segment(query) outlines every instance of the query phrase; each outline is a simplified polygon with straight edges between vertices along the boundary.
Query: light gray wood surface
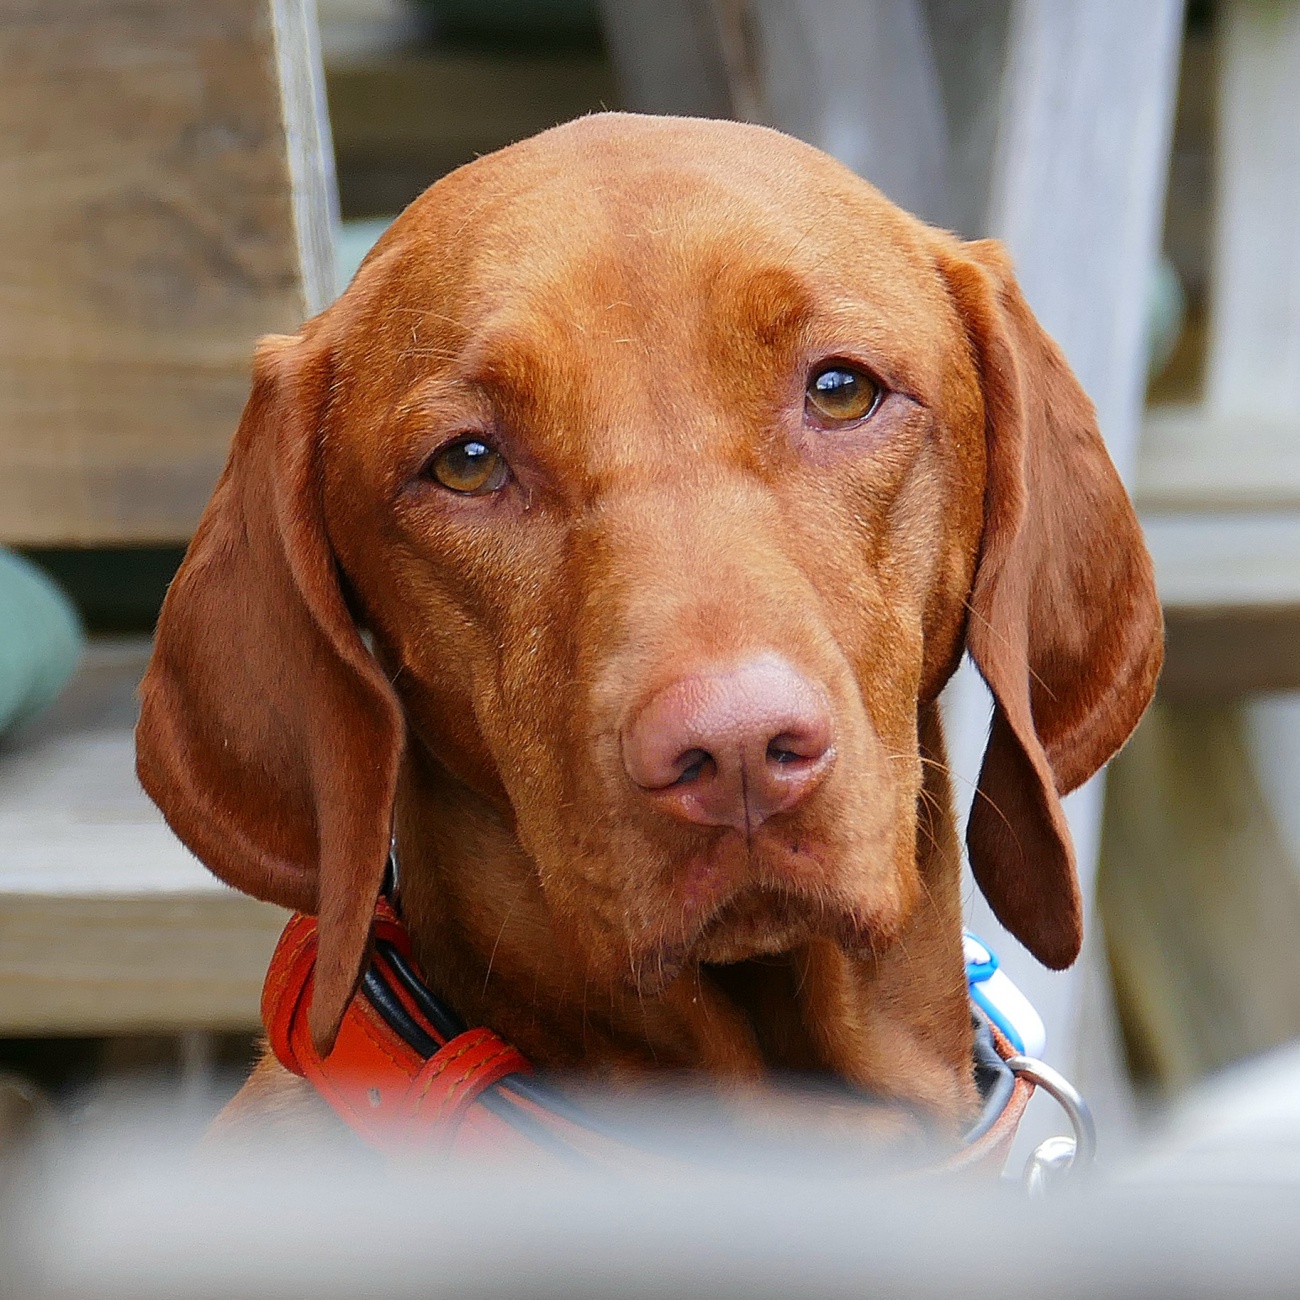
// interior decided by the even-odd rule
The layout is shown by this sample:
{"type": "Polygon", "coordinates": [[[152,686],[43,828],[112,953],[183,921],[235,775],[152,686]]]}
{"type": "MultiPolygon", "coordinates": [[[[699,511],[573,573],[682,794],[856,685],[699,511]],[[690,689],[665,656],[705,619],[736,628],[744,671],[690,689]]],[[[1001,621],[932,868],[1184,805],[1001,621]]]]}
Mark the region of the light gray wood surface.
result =
{"type": "Polygon", "coordinates": [[[217,881],[177,841],[139,787],[134,774],[135,689],[148,657],[148,641],[93,642],[71,687],[50,713],[0,747],[0,1034],[113,1033],[191,1029],[252,1029],[258,1027],[260,987],[274,942],[287,916],[281,910],[235,894],[217,881]]]}
{"type": "Polygon", "coordinates": [[[0,542],[50,545],[170,542],[187,539],[211,490],[246,396],[252,345],[263,332],[293,329],[330,294],[328,129],[322,121],[309,0],[14,0],[0,8],[0,391],[0,542]]]}
{"type": "Polygon", "coordinates": [[[1300,197],[1300,3],[1226,0],[1218,8],[1219,121],[1214,233],[1214,276],[1205,402],[1198,410],[1157,412],[1149,422],[1138,498],[1169,610],[1169,665],[1165,696],[1113,767],[1103,888],[1110,946],[1132,1041],[1155,1084],[1177,1089],[1212,1069],[1300,1034],[1300,728],[1300,449],[1300,260],[1296,236],[1300,197]],[[1293,692],[1247,697],[1245,691],[1281,687],[1293,692]]]}
{"type": "Polygon", "coordinates": [[[1110,951],[1122,1000],[1145,1071],[1157,1085],[1175,1091],[1224,1066],[1300,1035],[1300,962],[1295,955],[1300,929],[1300,873],[1293,869],[1292,850],[1258,778],[1259,751],[1239,705],[1156,705],[1117,765],[1108,812],[1102,880],[1110,951]]]}
{"type": "MultiPolygon", "coordinates": [[[[1137,497],[1160,575],[1162,595],[1173,615],[1300,607],[1300,238],[1300,5],[1290,0],[1265,5],[1251,0],[1226,0],[1219,13],[1219,76],[1212,290],[1205,399],[1200,406],[1156,408],[1147,417],[1139,463],[1137,497]]],[[[1292,685],[1300,685],[1300,647],[1297,641],[1292,685]]]]}

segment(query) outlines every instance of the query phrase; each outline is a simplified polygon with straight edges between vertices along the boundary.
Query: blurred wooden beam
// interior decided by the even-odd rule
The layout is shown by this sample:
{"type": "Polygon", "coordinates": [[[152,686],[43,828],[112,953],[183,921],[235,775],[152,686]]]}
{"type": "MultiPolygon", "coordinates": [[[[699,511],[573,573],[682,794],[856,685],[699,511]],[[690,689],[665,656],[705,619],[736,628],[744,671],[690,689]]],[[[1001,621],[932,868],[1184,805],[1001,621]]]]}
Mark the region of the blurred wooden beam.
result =
{"type": "Polygon", "coordinates": [[[1244,729],[1241,711],[1232,704],[1172,706],[1158,702],[1110,770],[1100,888],[1108,943],[1122,1015],[1137,1058],[1152,1083],[1169,1090],[1184,1087],[1210,1071],[1300,1035],[1300,875],[1255,774],[1258,758],[1244,729]]]}
{"type": "Polygon", "coordinates": [[[250,349],[261,332],[292,329],[332,297],[332,169],[309,0],[12,0],[0,15],[0,303],[0,543],[41,545],[169,542],[187,539],[213,484],[247,392],[250,349]]]}
{"type": "Polygon", "coordinates": [[[328,95],[343,206],[350,218],[394,215],[439,177],[478,156],[585,113],[620,107],[618,88],[608,62],[597,53],[511,50],[491,53],[463,50],[431,50],[353,60],[329,70],[328,95]]]}
{"type": "Polygon", "coordinates": [[[130,896],[0,896],[0,1036],[110,1035],[201,1030],[257,1032],[261,1025],[259,1007],[263,978],[286,915],[232,892],[200,891],[130,896]]]}
{"type": "Polygon", "coordinates": [[[1248,693],[1300,690],[1300,607],[1290,604],[1270,608],[1237,606],[1206,610],[1166,608],[1166,657],[1160,685],[1161,697],[1168,701],[1228,700],[1248,693]]]}

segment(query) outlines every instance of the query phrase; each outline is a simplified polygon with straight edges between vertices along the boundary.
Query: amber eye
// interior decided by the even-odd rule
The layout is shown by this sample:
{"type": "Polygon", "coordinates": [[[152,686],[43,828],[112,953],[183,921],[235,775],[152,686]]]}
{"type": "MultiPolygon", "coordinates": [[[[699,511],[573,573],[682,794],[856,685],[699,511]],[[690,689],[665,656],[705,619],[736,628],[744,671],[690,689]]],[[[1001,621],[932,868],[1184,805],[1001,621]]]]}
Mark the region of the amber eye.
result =
{"type": "Polygon", "coordinates": [[[870,376],[844,363],[835,363],[817,371],[811,376],[806,389],[806,409],[818,419],[838,425],[859,421],[871,414],[881,398],[881,388],[870,376]]]}
{"type": "Polygon", "coordinates": [[[503,456],[488,444],[478,439],[469,438],[446,447],[429,462],[426,473],[447,489],[464,495],[478,495],[493,492],[504,486],[509,477],[509,468],[503,456]]]}

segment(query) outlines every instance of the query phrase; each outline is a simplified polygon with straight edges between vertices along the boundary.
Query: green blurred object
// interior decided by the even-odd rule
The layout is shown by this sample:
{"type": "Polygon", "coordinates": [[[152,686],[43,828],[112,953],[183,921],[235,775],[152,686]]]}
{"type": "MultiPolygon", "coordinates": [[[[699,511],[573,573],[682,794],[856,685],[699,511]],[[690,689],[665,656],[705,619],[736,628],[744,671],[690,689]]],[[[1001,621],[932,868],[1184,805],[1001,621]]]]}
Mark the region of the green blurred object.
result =
{"type": "Polygon", "coordinates": [[[390,216],[344,221],[335,233],[335,252],[336,282],[341,291],[348,286],[368,253],[395,218],[390,216]]]}
{"type": "Polygon", "coordinates": [[[1147,320],[1148,352],[1148,380],[1158,376],[1172,357],[1186,323],[1187,309],[1186,294],[1177,270],[1169,256],[1163,253],[1155,265],[1149,290],[1147,320]]]}
{"type": "Polygon", "coordinates": [[[0,549],[0,734],[31,719],[53,702],[75,670],[80,657],[83,639],[80,621],[70,601],[54,583],[31,562],[11,552],[0,549]]]}
{"type": "Polygon", "coordinates": [[[433,17],[439,33],[455,37],[494,38],[543,37],[594,40],[600,39],[600,20],[595,0],[418,0],[419,7],[433,17]]]}

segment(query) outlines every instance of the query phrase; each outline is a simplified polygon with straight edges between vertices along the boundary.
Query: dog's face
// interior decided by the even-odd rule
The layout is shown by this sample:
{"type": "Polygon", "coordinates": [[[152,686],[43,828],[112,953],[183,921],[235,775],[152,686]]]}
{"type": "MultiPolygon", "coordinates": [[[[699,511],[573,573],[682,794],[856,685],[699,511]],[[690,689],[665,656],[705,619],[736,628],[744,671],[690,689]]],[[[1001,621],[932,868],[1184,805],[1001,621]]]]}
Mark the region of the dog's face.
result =
{"type": "Polygon", "coordinates": [[[921,228],[821,155],[782,138],[739,170],[731,130],[607,125],[522,149],[510,167],[463,172],[406,213],[359,276],[336,348],[322,457],[326,530],[422,744],[458,778],[510,813],[559,925],[609,978],[668,979],[688,955],[718,962],[789,948],[815,930],[864,947],[894,934],[916,891],[917,702],[934,696],[957,654],[981,529],[985,473],[981,397],[965,333],[921,228]]]}
{"type": "Polygon", "coordinates": [[[258,893],[321,910],[323,945],[335,926],[339,989],[351,985],[382,859],[402,728],[451,777],[512,822],[559,932],[598,976],[652,988],[690,961],[731,962],[826,934],[850,950],[886,946],[917,899],[918,712],[934,700],[968,640],[1000,704],[986,772],[998,816],[986,826],[982,883],[1022,936],[1058,965],[1077,948],[1077,899],[1057,796],[1108,758],[1145,706],[1158,660],[1158,617],[1136,528],[1075,383],[1027,314],[998,256],[926,229],[820,153],[769,132],[730,124],[608,117],[576,123],[462,169],[407,209],[337,304],[294,339],[264,349],[242,436],[165,615],[142,728],[142,777],[180,832],[219,873],[258,893]],[[262,627],[289,662],[262,668],[266,647],[244,656],[268,696],[265,721],[236,720],[207,649],[222,620],[262,627]],[[343,604],[337,573],[385,671],[370,662],[343,604]],[[211,792],[234,781],[257,791],[214,809],[211,792]],[[326,883],[330,856],[368,854],[326,883]],[[1126,626],[1103,647],[1104,624],[1122,604],[1126,626]],[[180,721],[178,689],[203,716],[180,721]]]}

